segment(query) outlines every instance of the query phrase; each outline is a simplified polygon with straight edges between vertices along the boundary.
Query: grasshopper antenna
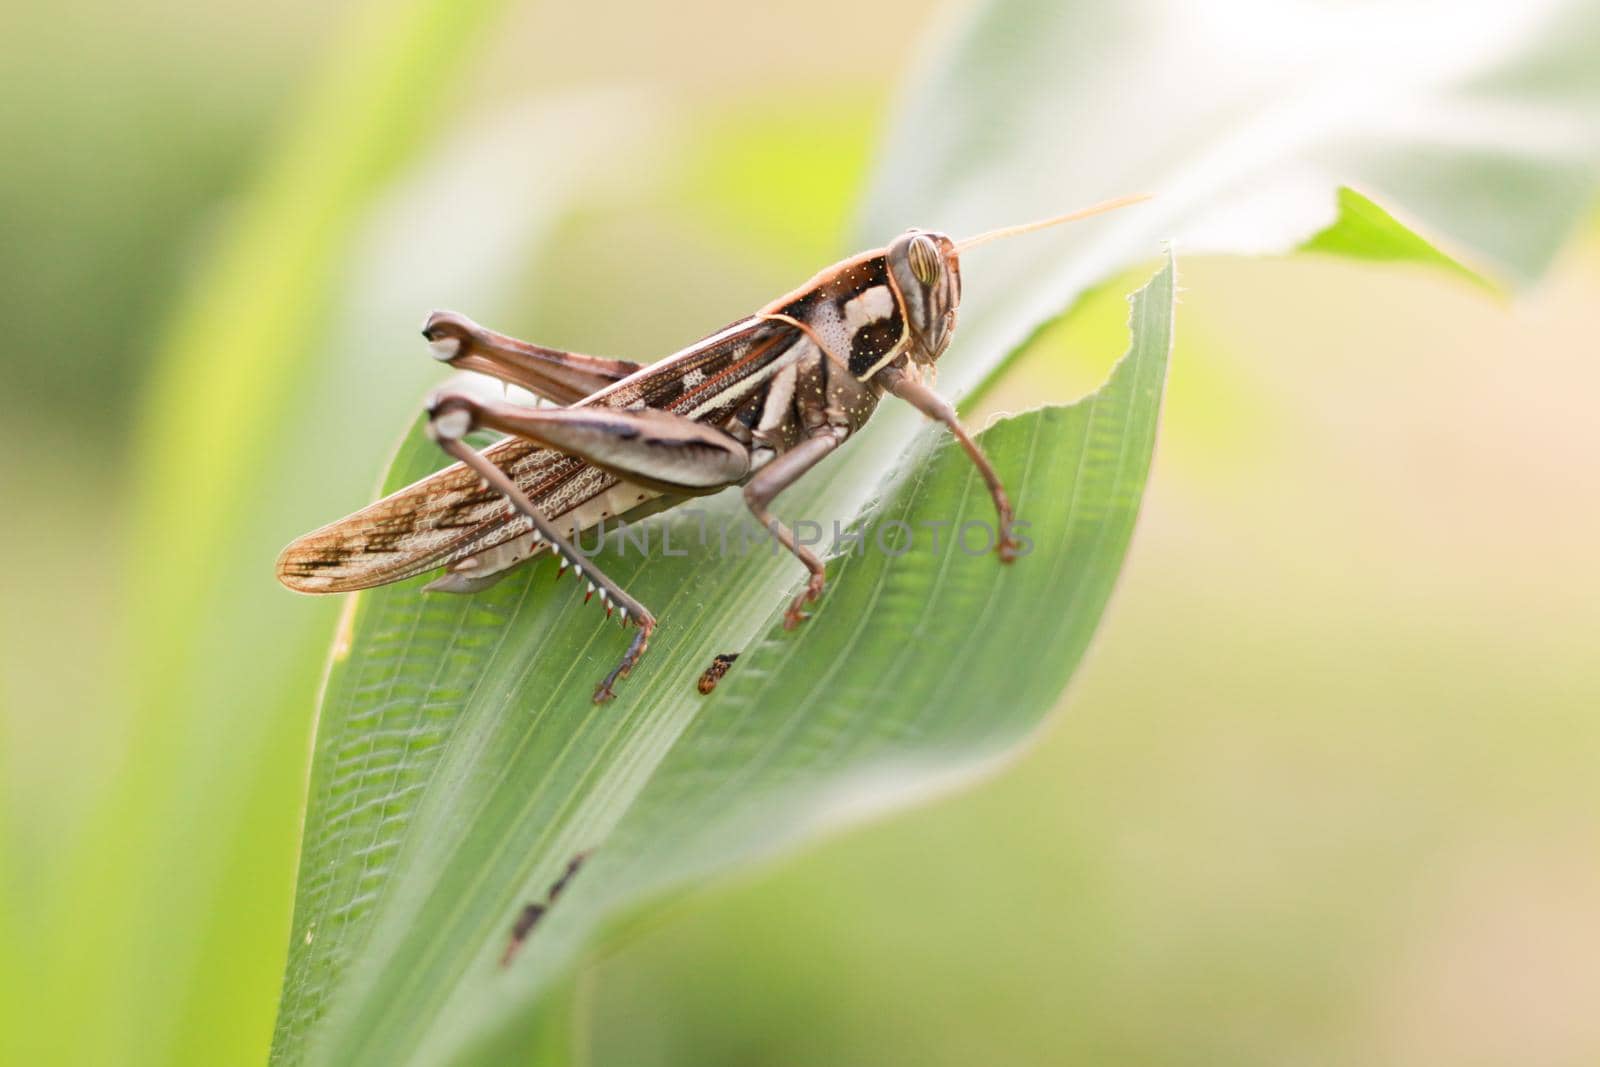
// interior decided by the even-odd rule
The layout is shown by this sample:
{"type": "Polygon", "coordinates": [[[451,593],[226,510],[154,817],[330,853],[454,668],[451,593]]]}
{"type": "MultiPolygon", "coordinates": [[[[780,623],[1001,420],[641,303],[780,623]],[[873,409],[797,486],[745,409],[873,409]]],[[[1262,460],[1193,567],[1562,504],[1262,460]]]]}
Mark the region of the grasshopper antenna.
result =
{"type": "Polygon", "coordinates": [[[1154,194],[1136,194],[1113,199],[1057,216],[1018,225],[991,230],[955,243],[957,250],[961,252],[996,239],[1019,235],[1101,214],[1152,199],[1154,194]]]}

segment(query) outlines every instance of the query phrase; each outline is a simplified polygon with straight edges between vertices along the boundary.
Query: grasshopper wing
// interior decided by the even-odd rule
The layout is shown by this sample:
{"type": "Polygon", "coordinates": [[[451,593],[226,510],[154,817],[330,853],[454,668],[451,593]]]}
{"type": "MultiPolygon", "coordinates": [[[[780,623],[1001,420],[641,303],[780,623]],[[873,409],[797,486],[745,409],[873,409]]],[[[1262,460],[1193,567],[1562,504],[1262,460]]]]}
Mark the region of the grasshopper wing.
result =
{"type": "MultiPolygon", "coordinates": [[[[398,581],[484,553],[530,533],[531,527],[498,492],[484,486],[472,469],[457,463],[294,541],[278,556],[277,577],[288,588],[307,593],[334,593],[363,589],[398,581]]],[[[578,402],[582,405],[658,408],[716,423],[759,401],[765,383],[804,338],[790,326],[753,316],[735,323],[654,364],[648,365],[578,402]]],[[[545,517],[568,527],[567,536],[589,527],[597,516],[618,516],[660,494],[636,487],[579,458],[517,438],[506,438],[486,449],[484,455],[507,473],[545,517]]]]}
{"type": "MultiPolygon", "coordinates": [[[[529,532],[527,524],[498,493],[483,486],[474,472],[459,463],[427,477],[337,521],[299,537],[282,551],[277,562],[277,576],[286,587],[306,593],[331,593],[362,589],[402,580],[488,550],[529,532]]],[[[485,454],[510,475],[546,513],[560,514],[571,509],[570,498],[590,495],[616,479],[566,454],[509,437],[488,448],[485,454]]]]}

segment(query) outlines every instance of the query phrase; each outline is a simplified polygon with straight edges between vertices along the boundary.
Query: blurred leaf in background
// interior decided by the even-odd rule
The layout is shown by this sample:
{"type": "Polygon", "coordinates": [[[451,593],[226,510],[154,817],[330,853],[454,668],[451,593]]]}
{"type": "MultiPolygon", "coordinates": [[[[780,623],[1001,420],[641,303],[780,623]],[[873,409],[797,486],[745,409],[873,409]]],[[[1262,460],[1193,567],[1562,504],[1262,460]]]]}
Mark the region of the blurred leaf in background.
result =
{"type": "MultiPolygon", "coordinates": [[[[279,523],[322,491],[363,485],[371,477],[308,448],[303,467],[276,449],[284,440],[321,441],[338,457],[381,456],[381,437],[340,452],[326,425],[349,426],[350,405],[317,397],[303,379],[329,370],[312,362],[340,256],[375,188],[390,177],[442,104],[440,90],[494,6],[374,5],[346,26],[349,59],[331,67],[235,224],[235,238],[203,274],[193,302],[172,331],[171,350],[149,395],[126,556],[114,692],[130,710],[95,723],[124,748],[99,810],[66,850],[64,885],[38,898],[27,929],[40,971],[17,993],[27,1025],[8,1034],[28,1052],[90,1062],[234,1059],[261,1040],[260,988],[240,974],[239,961],[271,961],[282,909],[278,880],[294,852],[284,808],[301,776],[294,767],[305,744],[305,716],[293,710],[315,693],[317,634],[273,624],[289,617],[240,561],[271,554],[279,523]],[[69,1025],[84,1003],[95,1004],[95,1027],[69,1025]]],[[[404,389],[405,381],[355,379],[342,388],[361,387],[371,411],[375,384],[404,389]]]]}
{"type": "Polygon", "coordinates": [[[8,827],[31,860],[12,871],[21,891],[49,883],[53,847],[75,832],[107,758],[119,749],[121,727],[106,731],[113,686],[104,685],[98,657],[111,629],[107,592],[117,578],[112,556],[128,498],[126,456],[136,410],[177,287],[191,275],[231,201],[262,161],[266,139],[299,65],[318,50],[325,26],[338,18],[338,6],[287,0],[247,35],[225,31],[254,17],[240,5],[217,4],[200,14],[189,5],[155,2],[134,8],[92,0],[8,7],[8,90],[0,99],[0,128],[8,153],[0,174],[0,215],[7,221],[0,247],[0,316],[7,325],[7,386],[0,403],[7,501],[0,543],[8,558],[28,561],[5,579],[8,610],[0,620],[0,671],[10,712],[4,717],[8,827]],[[82,721],[97,706],[94,730],[82,721]]]}
{"type": "Polygon", "coordinates": [[[1085,247],[1082,234],[1057,234],[982,256],[985,283],[1010,295],[993,303],[1002,330],[965,318],[967,347],[1005,346],[1061,302],[1127,262],[1128,246],[1156,233],[1175,236],[1184,253],[1285,253],[1311,240],[1318,249],[1369,256],[1405,254],[1441,262],[1423,241],[1399,239],[1394,214],[1470,267],[1519,281],[1536,277],[1592,206],[1600,155],[1600,67],[1579,60],[1600,45],[1600,10],[1592,4],[1554,0],[1512,8],[1472,7],[1469,17],[1443,18],[1433,2],[1401,3],[1375,8],[1309,2],[1188,5],[1159,0],[1112,4],[1058,4],[1043,0],[997,0],[963,9],[946,27],[889,133],[864,213],[868,232],[903,225],[909,213],[937,216],[939,225],[963,232],[995,224],[996,175],[1004,175],[1006,211],[1024,218],[1126,191],[1157,191],[1149,210],[1126,213],[1085,247]],[[1374,197],[1388,212],[1351,214],[1374,197]]]}

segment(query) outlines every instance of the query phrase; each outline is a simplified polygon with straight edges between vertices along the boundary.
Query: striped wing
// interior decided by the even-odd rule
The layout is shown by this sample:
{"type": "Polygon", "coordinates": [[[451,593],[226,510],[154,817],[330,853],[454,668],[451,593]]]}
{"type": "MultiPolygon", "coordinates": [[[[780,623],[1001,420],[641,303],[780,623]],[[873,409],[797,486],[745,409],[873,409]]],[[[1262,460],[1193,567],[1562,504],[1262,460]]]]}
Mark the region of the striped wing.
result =
{"type": "MultiPolygon", "coordinates": [[[[492,549],[529,533],[531,526],[496,492],[483,486],[474,472],[459,462],[296,540],[284,549],[277,562],[277,578],[289,588],[309,594],[352,591],[403,580],[492,549]]],[[[623,408],[644,406],[690,413],[711,424],[727,417],[764,384],[779,358],[804,339],[789,325],[752,318],[740,321],[655,364],[646,367],[579,402],[623,408]]],[[[509,475],[542,513],[558,524],[570,517],[574,532],[593,524],[583,507],[625,484],[619,478],[575,457],[516,438],[506,438],[483,452],[509,475]]]]}

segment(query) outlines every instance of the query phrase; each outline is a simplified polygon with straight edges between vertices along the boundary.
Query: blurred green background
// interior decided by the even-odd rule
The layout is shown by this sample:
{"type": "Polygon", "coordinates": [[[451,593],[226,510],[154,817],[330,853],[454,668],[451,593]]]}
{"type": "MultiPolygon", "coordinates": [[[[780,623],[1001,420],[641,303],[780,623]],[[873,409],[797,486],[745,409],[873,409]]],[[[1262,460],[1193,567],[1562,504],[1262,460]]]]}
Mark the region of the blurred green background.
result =
{"type": "MultiPolygon", "coordinates": [[[[1041,744],[990,783],[686,900],[583,973],[578,1000],[594,1064],[1341,1063],[1585,1064],[1600,1061],[1600,670],[1600,421],[1593,416],[1600,235],[1593,225],[1539,289],[1504,303],[1444,274],[1323,259],[1188,261],[1164,436],[1131,560],[1094,651],[1041,744]]],[[[195,937],[182,911],[123,916],[131,859],[101,853],[105,827],[159,822],[170,832],[221,835],[203,784],[173,793],[120,787],[144,763],[181,759],[182,735],[162,735],[120,695],[117,633],[140,563],[127,550],[141,412],[174,316],[282,140],[318,70],[337,69],[350,36],[344,4],[64,3],[16,10],[0,126],[8,150],[0,175],[0,308],[8,337],[0,454],[4,470],[3,823],[4,1062],[258,1062],[264,1056],[288,928],[294,839],[310,719],[272,724],[259,772],[285,802],[238,832],[261,877],[226,892],[242,923],[197,958],[165,969],[157,947],[195,937]],[[62,956],[62,931],[109,914],[117,926],[62,956]]],[[[579,349],[648,359],[759,303],[839,254],[891,95],[936,13],[923,3],[814,0],[807,24],[848,28],[796,51],[789,8],[711,3],[610,3],[513,6],[461,79],[444,89],[414,164],[396,156],[397,180],[412,181],[462,128],[531,98],[645,111],[652,136],[644,156],[584,173],[527,273],[541,279],[500,329],[579,349]]],[[[1071,365],[1020,364],[983,402],[986,413],[1079,395],[1120,350],[1122,304],[1115,293],[1075,320],[1082,356],[1071,365]]],[[[396,364],[428,380],[419,304],[397,328],[396,364]]]]}

